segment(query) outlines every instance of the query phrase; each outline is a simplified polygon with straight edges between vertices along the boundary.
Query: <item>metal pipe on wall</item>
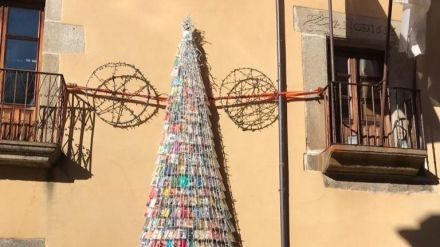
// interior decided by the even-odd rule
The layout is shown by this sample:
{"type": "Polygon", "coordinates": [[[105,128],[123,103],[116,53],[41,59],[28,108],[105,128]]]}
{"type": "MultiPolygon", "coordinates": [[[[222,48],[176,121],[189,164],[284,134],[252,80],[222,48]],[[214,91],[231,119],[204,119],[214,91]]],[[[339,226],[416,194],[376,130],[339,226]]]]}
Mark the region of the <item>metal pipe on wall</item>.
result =
{"type": "MultiPolygon", "coordinates": [[[[329,28],[329,38],[330,60],[330,65],[331,81],[329,81],[328,85],[330,94],[329,96],[330,98],[334,97],[334,90],[333,83],[335,82],[336,78],[335,74],[334,49],[334,40],[333,19],[333,13],[332,0],[328,0],[328,12],[329,20],[328,24],[329,28]]],[[[329,104],[330,109],[331,108],[330,112],[332,121],[330,123],[330,128],[332,132],[330,136],[330,143],[334,143],[336,140],[336,133],[334,130],[336,123],[334,116],[335,116],[335,107],[333,99],[330,106],[329,104]]]]}
{"type": "Polygon", "coordinates": [[[331,82],[335,82],[335,71],[334,52],[334,39],[333,20],[333,13],[332,0],[328,0],[328,6],[329,24],[328,22],[329,28],[329,41],[330,57],[331,77],[331,82]]]}
{"type": "Polygon", "coordinates": [[[382,82],[381,103],[381,115],[380,128],[379,143],[382,147],[384,144],[384,132],[385,108],[386,90],[388,86],[388,78],[389,74],[388,73],[389,68],[388,64],[389,60],[389,54],[391,30],[392,26],[391,25],[392,14],[393,4],[393,0],[389,0],[388,10],[387,25],[386,43],[385,46],[384,58],[383,77],[382,82]]]}
{"type": "MultiPolygon", "coordinates": [[[[280,208],[281,239],[281,247],[290,247],[289,202],[289,181],[288,148],[287,114],[287,100],[285,95],[279,93],[278,98],[278,107],[279,117],[278,121],[279,125],[279,164],[280,208]]],[[[286,81],[286,55],[285,32],[285,15],[284,0],[276,0],[276,12],[277,34],[277,59],[278,81],[278,92],[285,92],[287,88],[286,81]]]]}

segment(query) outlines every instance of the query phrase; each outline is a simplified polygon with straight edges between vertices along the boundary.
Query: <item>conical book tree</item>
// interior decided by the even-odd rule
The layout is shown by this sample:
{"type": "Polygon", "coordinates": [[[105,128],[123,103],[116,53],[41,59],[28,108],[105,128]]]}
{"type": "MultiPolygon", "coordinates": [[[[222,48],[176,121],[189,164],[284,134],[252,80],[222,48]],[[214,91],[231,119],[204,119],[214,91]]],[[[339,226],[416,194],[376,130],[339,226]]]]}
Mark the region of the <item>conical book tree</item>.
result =
{"type": "Polygon", "coordinates": [[[217,160],[209,115],[208,100],[202,78],[198,58],[198,53],[193,40],[193,28],[189,17],[183,24],[183,37],[179,47],[172,74],[171,92],[169,96],[165,119],[163,140],[160,146],[147,207],[146,218],[141,238],[141,247],[188,247],[235,246],[233,234],[235,230],[231,221],[232,217],[225,200],[224,187],[217,160]]]}

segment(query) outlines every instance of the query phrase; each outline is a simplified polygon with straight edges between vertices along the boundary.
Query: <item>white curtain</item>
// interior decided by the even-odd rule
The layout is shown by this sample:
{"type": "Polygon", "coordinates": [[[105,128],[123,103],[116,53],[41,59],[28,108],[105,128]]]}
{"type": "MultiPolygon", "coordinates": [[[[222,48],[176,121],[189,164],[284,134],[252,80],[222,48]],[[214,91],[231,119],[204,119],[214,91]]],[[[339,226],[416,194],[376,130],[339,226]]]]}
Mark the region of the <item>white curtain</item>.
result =
{"type": "Polygon", "coordinates": [[[426,46],[426,17],[432,0],[394,0],[394,2],[399,3],[403,5],[403,9],[401,29],[399,47],[399,52],[406,52],[409,56],[414,57],[419,55],[424,54],[426,46]]]}

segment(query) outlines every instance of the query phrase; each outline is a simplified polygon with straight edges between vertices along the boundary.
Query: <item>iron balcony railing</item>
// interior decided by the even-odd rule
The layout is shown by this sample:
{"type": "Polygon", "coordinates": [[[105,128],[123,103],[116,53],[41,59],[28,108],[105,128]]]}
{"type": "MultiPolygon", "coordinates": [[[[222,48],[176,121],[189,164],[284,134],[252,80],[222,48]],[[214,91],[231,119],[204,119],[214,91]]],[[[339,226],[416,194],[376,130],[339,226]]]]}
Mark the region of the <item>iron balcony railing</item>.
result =
{"type": "Polygon", "coordinates": [[[59,74],[0,68],[0,140],[24,141],[46,143],[52,143],[61,144],[64,125],[66,87],[63,75],[59,74]]]}
{"type": "Polygon", "coordinates": [[[381,129],[381,96],[382,84],[362,83],[332,82],[324,93],[324,98],[326,113],[327,141],[327,146],[335,144],[342,144],[404,148],[417,149],[425,149],[426,147],[424,136],[423,123],[423,118],[421,108],[420,94],[418,90],[400,87],[388,87],[385,94],[385,108],[383,129],[381,129]],[[383,141],[380,140],[380,131],[383,131],[383,141]]]}

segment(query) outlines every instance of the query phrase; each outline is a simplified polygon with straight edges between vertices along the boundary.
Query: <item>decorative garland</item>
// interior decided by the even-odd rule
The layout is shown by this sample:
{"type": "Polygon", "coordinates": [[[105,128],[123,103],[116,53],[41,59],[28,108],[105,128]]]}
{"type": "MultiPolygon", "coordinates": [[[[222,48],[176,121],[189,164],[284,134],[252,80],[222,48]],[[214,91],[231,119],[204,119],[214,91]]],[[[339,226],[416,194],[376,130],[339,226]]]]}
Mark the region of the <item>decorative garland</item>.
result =
{"type": "Polygon", "coordinates": [[[188,17],[183,23],[183,37],[179,47],[172,73],[171,92],[168,98],[164,128],[164,136],[159,150],[151,189],[147,206],[146,218],[141,238],[141,247],[230,247],[235,246],[235,240],[233,234],[235,230],[231,221],[232,217],[225,200],[224,188],[215,151],[208,106],[209,102],[202,79],[198,59],[198,54],[193,39],[193,27],[188,17]]]}

